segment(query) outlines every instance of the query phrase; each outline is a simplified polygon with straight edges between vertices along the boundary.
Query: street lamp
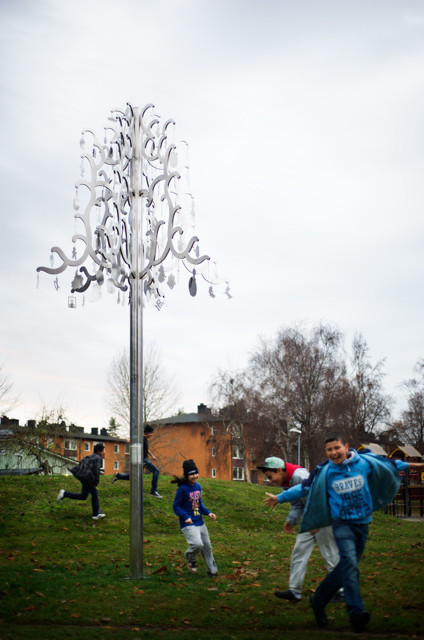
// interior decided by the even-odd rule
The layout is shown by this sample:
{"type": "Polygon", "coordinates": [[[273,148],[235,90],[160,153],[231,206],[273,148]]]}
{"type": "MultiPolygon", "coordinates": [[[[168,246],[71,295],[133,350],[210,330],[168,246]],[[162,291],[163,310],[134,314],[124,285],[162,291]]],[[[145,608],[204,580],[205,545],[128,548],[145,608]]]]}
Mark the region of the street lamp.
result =
{"type": "Polygon", "coordinates": [[[297,433],[298,435],[298,464],[300,467],[300,440],[301,430],[297,428],[292,428],[288,431],[291,433],[297,433]]]}
{"type": "MultiPolygon", "coordinates": [[[[76,268],[70,292],[84,294],[90,288],[92,302],[101,298],[103,284],[109,294],[117,291],[117,302],[123,305],[128,294],[130,308],[130,578],[143,578],[143,450],[142,446],[143,414],[143,307],[149,302],[159,311],[165,303],[165,285],[172,289],[178,281],[180,263],[191,273],[188,284],[190,296],[195,296],[197,291],[196,275],[201,275],[209,284],[209,296],[215,297],[212,285],[224,282],[216,273],[216,263],[210,276],[210,256],[200,254],[198,237],[194,235],[194,200],[190,191],[186,142],[174,143],[174,122],[171,118],[162,124],[151,103],[138,109],[128,104],[126,110],[112,109],[102,142],[90,128],[81,133],[81,179],[76,182],[76,196],[74,202],[76,225],[80,224],[80,233],[74,232],[72,257],[68,258],[59,246],[51,248],[51,267],[38,267],[37,272],[43,271],[55,275],[54,286],[59,290],[58,275],[68,267],[76,268]],[[54,269],[54,254],[58,255],[63,264],[54,269]]],[[[224,293],[230,298],[228,282],[224,293]]]]}

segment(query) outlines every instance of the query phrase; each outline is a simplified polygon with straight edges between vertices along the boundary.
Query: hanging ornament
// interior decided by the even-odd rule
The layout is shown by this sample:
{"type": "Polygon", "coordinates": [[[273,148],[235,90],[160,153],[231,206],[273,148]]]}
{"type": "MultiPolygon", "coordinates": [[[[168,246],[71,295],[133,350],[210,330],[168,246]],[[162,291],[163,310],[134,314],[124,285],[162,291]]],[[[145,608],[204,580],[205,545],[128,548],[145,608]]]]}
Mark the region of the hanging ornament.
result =
{"type": "Polygon", "coordinates": [[[168,285],[171,289],[172,290],[176,283],[176,281],[174,276],[171,272],[171,274],[168,278],[167,283],[168,285]]]}
{"type": "Polygon", "coordinates": [[[190,295],[193,297],[195,297],[197,293],[197,285],[195,277],[196,273],[195,269],[193,269],[193,274],[189,281],[189,285],[188,286],[190,295]]]}
{"type": "Polygon", "coordinates": [[[85,144],[84,133],[83,131],[81,137],[80,141],[80,145],[81,149],[85,149],[85,144]]]}
{"type": "Polygon", "coordinates": [[[39,286],[39,271],[37,274],[37,278],[36,287],[38,290],[39,286]]]}

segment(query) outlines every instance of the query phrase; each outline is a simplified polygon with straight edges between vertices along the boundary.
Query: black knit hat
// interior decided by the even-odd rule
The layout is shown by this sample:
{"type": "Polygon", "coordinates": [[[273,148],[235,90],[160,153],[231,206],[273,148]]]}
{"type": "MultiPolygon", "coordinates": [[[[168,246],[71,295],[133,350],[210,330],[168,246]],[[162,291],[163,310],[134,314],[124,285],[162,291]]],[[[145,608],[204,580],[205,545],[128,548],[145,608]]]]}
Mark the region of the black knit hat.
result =
{"type": "Polygon", "coordinates": [[[196,465],[192,459],[188,460],[183,461],[183,471],[184,477],[188,477],[190,475],[194,473],[199,473],[197,468],[196,465]]]}
{"type": "Polygon", "coordinates": [[[144,428],[144,433],[153,433],[154,430],[152,426],[148,424],[146,424],[144,428]]]}

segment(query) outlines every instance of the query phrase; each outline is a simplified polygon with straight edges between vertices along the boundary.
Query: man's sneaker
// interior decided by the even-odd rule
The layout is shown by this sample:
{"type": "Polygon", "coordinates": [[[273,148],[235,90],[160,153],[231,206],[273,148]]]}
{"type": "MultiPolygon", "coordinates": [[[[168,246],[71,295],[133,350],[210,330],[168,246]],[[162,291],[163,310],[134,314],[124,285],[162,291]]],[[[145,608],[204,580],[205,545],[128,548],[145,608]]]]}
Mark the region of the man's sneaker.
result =
{"type": "Polygon", "coordinates": [[[118,479],[118,473],[115,473],[113,477],[111,482],[112,482],[113,485],[118,479]]]}
{"type": "Polygon", "coordinates": [[[326,615],[325,610],[324,608],[314,606],[312,601],[312,597],[311,596],[309,601],[313,611],[318,626],[322,627],[326,627],[328,624],[328,619],[326,615]]]}
{"type": "Polygon", "coordinates": [[[95,520],[99,520],[105,517],[107,515],[103,513],[99,513],[98,515],[94,516],[92,516],[92,519],[95,520]]]}
{"type": "Polygon", "coordinates": [[[370,614],[366,611],[364,611],[351,618],[351,622],[354,633],[359,633],[363,632],[366,626],[370,619],[370,614]]]}
{"type": "Polygon", "coordinates": [[[217,571],[214,573],[210,572],[212,571],[207,570],[207,572],[206,572],[208,577],[212,578],[218,576],[218,571],[217,571]]]}
{"type": "Polygon", "coordinates": [[[161,498],[163,497],[156,491],[155,492],[151,492],[150,494],[152,497],[161,498]]]}
{"type": "Polygon", "coordinates": [[[197,574],[197,570],[196,563],[194,562],[188,562],[188,570],[192,573],[197,574]]]}
{"type": "Polygon", "coordinates": [[[61,489],[58,494],[57,499],[56,501],[59,502],[64,498],[65,490],[61,489]]]}
{"type": "Polygon", "coordinates": [[[294,593],[294,592],[290,590],[287,590],[283,591],[277,591],[273,593],[276,597],[284,599],[295,602],[300,602],[301,598],[301,596],[294,593]]]}

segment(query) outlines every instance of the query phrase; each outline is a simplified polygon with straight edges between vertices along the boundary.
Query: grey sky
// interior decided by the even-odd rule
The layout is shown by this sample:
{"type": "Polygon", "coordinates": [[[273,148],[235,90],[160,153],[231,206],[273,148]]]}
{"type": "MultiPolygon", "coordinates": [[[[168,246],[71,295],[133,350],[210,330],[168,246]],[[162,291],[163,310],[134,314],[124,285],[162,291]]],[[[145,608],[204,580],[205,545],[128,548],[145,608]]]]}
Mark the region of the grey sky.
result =
{"type": "Polygon", "coordinates": [[[23,421],[34,416],[42,400],[51,405],[60,397],[73,421],[86,427],[107,425],[108,417],[102,398],[106,366],[119,349],[129,342],[129,310],[117,305],[115,295],[70,311],[66,305],[73,273],[69,270],[59,277],[60,292],[53,290],[53,278],[42,273],[37,291],[35,267],[49,264],[50,248],[57,245],[70,252],[74,224],[72,203],[79,174],[81,130],[89,126],[101,134],[111,108],[153,102],[164,119],[175,118],[178,137],[189,141],[191,181],[196,203],[196,230],[203,250],[218,261],[221,274],[230,279],[234,299],[209,299],[206,284],[192,300],[187,291],[188,274],[181,274],[180,284],[167,296],[167,307],[159,313],[149,306],[145,314],[145,337],[158,341],[168,369],[179,379],[183,393],[180,405],[188,412],[207,399],[207,385],[218,366],[243,367],[260,334],[271,337],[282,324],[334,322],[345,332],[347,347],[358,330],[367,338],[374,361],[386,356],[386,389],[400,396],[399,383],[412,375],[413,364],[424,354],[422,331],[424,264],[423,172],[424,168],[424,4],[411,1],[307,1],[125,0],[120,2],[84,0],[3,1],[0,6],[2,149],[2,236],[0,262],[3,294],[0,353],[24,401],[15,413],[23,421]]]}

